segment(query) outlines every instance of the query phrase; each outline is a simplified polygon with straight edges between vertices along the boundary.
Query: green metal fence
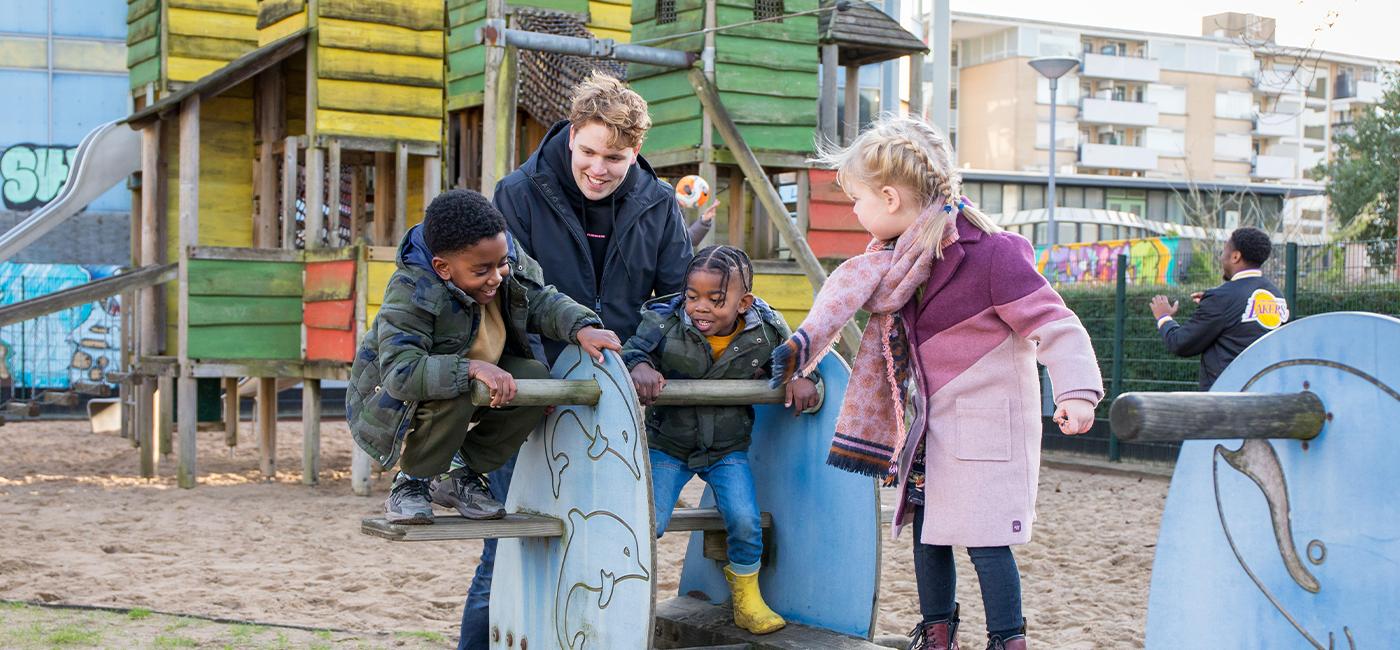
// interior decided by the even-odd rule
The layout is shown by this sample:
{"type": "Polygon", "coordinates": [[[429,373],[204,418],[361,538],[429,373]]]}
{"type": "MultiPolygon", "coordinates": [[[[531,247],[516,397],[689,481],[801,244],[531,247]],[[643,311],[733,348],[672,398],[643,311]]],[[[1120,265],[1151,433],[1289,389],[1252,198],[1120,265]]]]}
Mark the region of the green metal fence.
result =
{"type": "MultiPolygon", "coordinates": [[[[1154,295],[1167,295],[1181,306],[1176,318],[1185,323],[1195,308],[1190,295],[1221,284],[1218,244],[1179,241],[1170,255],[1153,253],[1143,247],[1119,247],[1112,261],[1114,272],[1075,272],[1073,260],[1065,261],[1050,277],[1070,308],[1080,317],[1090,334],[1108,392],[1099,408],[1095,429],[1082,436],[1064,436],[1047,423],[1044,448],[1104,456],[1115,461],[1125,458],[1154,462],[1174,462],[1180,443],[1147,442],[1120,443],[1111,436],[1106,417],[1114,397],[1128,391],[1192,391],[1198,389],[1199,358],[1178,358],[1166,352],[1148,305],[1154,295]]],[[[1289,305],[1291,321],[1317,314],[1338,311],[1364,311],[1400,317],[1400,279],[1396,264],[1396,243],[1393,239],[1308,246],[1278,245],[1262,271],[1281,288],[1289,305]]],[[[1105,263],[1102,257],[1083,256],[1079,264],[1105,263]]],[[[1041,252],[1043,269],[1049,253],[1041,252]]]]}

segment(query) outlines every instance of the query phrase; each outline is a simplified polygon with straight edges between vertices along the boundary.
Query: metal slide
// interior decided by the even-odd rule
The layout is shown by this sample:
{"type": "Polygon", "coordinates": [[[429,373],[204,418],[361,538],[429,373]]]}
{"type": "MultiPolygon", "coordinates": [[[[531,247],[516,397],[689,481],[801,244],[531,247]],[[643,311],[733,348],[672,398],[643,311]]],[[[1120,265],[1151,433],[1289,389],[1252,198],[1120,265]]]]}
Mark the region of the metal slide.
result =
{"type": "Polygon", "coordinates": [[[87,134],[78,146],[68,178],[57,196],[52,201],[31,213],[26,219],[0,236],[0,262],[5,261],[80,211],[112,187],[140,169],[141,147],[141,135],[119,119],[102,125],[87,134]]]}

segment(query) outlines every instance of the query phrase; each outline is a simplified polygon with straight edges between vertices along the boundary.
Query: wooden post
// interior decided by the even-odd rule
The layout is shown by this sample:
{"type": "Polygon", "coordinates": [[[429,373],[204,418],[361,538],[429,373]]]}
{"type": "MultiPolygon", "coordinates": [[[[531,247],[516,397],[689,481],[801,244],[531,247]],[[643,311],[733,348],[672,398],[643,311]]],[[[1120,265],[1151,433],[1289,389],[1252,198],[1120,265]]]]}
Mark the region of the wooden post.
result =
{"type": "Polygon", "coordinates": [[[257,186],[259,197],[259,207],[254,230],[254,246],[260,248],[279,248],[278,219],[278,160],[275,145],[285,137],[284,80],[281,65],[274,65],[259,75],[256,80],[258,129],[260,141],[257,186]]]}
{"type": "Polygon", "coordinates": [[[175,426],[176,411],[175,396],[175,377],[162,376],[156,379],[156,431],[157,441],[155,448],[162,455],[168,456],[173,450],[173,437],[175,426]]]}
{"type": "Polygon", "coordinates": [[[406,232],[407,226],[408,161],[409,157],[407,143],[399,142],[396,146],[395,158],[394,193],[394,210],[392,231],[387,245],[396,245],[402,238],[406,232]]]}
{"type": "MultiPolygon", "coordinates": [[[[810,229],[810,206],[811,194],[810,169],[800,169],[796,171],[797,183],[797,230],[804,238],[810,229]]],[[[788,247],[790,251],[792,244],[788,241],[788,247]]]]}
{"type": "Polygon", "coordinates": [[[910,115],[922,117],[923,113],[923,67],[924,53],[915,53],[908,57],[910,68],[909,82],[910,87],[908,111],[910,115]]]}
{"type": "Polygon", "coordinates": [[[394,200],[395,182],[395,168],[393,156],[384,152],[375,152],[374,202],[374,222],[372,232],[371,244],[382,246],[398,243],[389,241],[392,231],[396,201],[394,200]]]}
{"type": "Polygon", "coordinates": [[[1227,393],[1209,392],[1124,393],[1115,399],[1109,412],[1113,433],[1123,440],[1138,441],[1168,441],[1222,439],[1312,439],[1319,435],[1327,419],[1327,408],[1315,393],[1305,391],[1296,393],[1227,393]]]}
{"type": "Polygon", "coordinates": [[[179,206],[180,210],[179,233],[179,289],[177,338],[179,366],[177,418],[179,433],[179,448],[178,482],[181,488],[194,488],[197,476],[196,455],[197,436],[197,382],[193,375],[188,354],[188,331],[190,319],[188,284],[189,249],[199,244],[199,228],[200,126],[201,96],[195,93],[182,102],[179,120],[179,206]]]}
{"type": "Polygon", "coordinates": [[[342,247],[350,245],[351,241],[342,237],[341,232],[341,175],[342,166],[341,159],[341,147],[339,139],[330,139],[327,168],[327,215],[328,241],[332,247],[342,247]]]}
{"type": "Polygon", "coordinates": [[[819,113],[820,125],[819,132],[823,141],[833,144],[838,142],[838,128],[837,124],[839,101],[838,92],[838,46],[834,44],[826,44],[821,46],[821,66],[822,73],[819,106],[819,113]]]}
{"type": "Polygon", "coordinates": [[[730,246],[743,249],[746,245],[747,219],[747,201],[749,190],[744,180],[742,169],[733,166],[729,170],[729,183],[728,242],[730,246]]]}
{"type": "Polygon", "coordinates": [[[365,197],[366,187],[364,166],[355,165],[351,168],[350,181],[350,195],[351,199],[350,210],[350,239],[349,244],[359,243],[370,236],[365,226],[366,206],[365,197]]]}
{"type": "Polygon", "coordinates": [[[321,389],[321,383],[319,379],[307,378],[303,380],[302,407],[303,441],[303,483],[307,485],[316,485],[318,480],[320,453],[321,389]]]}
{"type": "Polygon", "coordinates": [[[276,473],[275,453],[277,417],[277,393],[275,377],[258,377],[257,382],[256,409],[257,413],[256,422],[259,444],[260,468],[265,479],[275,479],[276,473]]]}
{"type": "Polygon", "coordinates": [[[222,381],[224,393],[224,404],[225,442],[228,447],[237,447],[238,431],[240,420],[240,401],[238,393],[238,378],[225,377],[222,381]]]}
{"type": "MultiPolygon", "coordinates": [[[[730,117],[717,92],[700,71],[692,69],[688,74],[691,85],[702,104],[712,114],[715,124],[756,193],[758,201],[770,215],[777,215],[781,217],[771,220],[790,241],[793,255],[815,289],[819,290],[826,279],[826,273],[811,250],[805,238],[786,217],[786,209],[777,191],[769,181],[756,157],[741,136],[736,125],[730,117]]],[[[849,359],[853,359],[860,342],[860,331],[853,321],[848,321],[843,328],[839,343],[843,352],[849,359]]]]}
{"type": "Polygon", "coordinates": [[[305,251],[322,247],[321,233],[326,222],[324,214],[324,181],[325,175],[324,150],[316,146],[310,146],[306,149],[305,176],[304,225],[303,230],[305,251]]]}
{"type": "MultiPolygon", "coordinates": [[[[509,172],[512,167],[516,138],[515,126],[517,106],[518,54],[516,48],[499,46],[488,42],[486,52],[483,107],[483,141],[481,183],[481,190],[488,198],[493,196],[495,184],[509,172]]],[[[505,19],[505,0],[486,0],[486,19],[505,19]]]]}
{"type": "Polygon", "coordinates": [[[850,65],[845,67],[845,105],[844,136],[844,144],[848,146],[853,142],[859,132],[860,121],[859,66],[850,65]]]}
{"type": "MultiPolygon", "coordinates": [[[[139,261],[141,266],[154,265],[159,258],[161,208],[164,204],[159,199],[164,190],[160,169],[161,149],[161,121],[157,120],[142,131],[142,178],[139,261]]],[[[158,459],[156,426],[155,377],[141,377],[136,391],[134,421],[136,428],[136,438],[140,447],[140,473],[143,478],[156,477],[158,459]]],[[[162,284],[139,289],[134,324],[138,328],[137,359],[159,355],[158,310],[157,292],[166,290],[162,284]]]]}
{"type": "Polygon", "coordinates": [[[423,160],[424,171],[423,182],[424,200],[423,204],[425,209],[441,191],[442,177],[442,159],[436,156],[425,156],[423,160]]]}
{"type": "Polygon", "coordinates": [[[287,136],[284,141],[282,185],[282,214],[281,247],[285,249],[295,249],[296,219],[298,147],[298,139],[294,136],[287,136]]]}

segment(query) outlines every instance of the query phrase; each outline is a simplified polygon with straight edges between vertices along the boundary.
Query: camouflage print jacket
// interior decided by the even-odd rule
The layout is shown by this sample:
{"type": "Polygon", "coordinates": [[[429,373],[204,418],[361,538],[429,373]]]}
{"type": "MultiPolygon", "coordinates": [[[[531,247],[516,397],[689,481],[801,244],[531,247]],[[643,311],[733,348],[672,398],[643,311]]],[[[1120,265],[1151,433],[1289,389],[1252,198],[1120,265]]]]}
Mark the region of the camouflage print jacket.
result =
{"type": "MultiPolygon", "coordinates": [[[[438,277],[431,267],[432,256],[422,239],[421,225],[411,228],[398,249],[397,270],[389,280],[380,310],[361,343],[352,366],[347,396],[347,417],[355,442],[387,469],[396,462],[418,402],[454,398],[470,389],[466,353],[476,338],[482,314],[478,304],[461,290],[438,277]]],[[[576,342],[576,333],[585,326],[602,324],[597,315],[544,283],[539,266],[508,234],[510,271],[500,294],[507,331],[505,354],[532,358],[527,333],[537,333],[548,339],[576,342]]]]}
{"type": "MultiPolygon", "coordinates": [[[[642,307],[643,317],[636,334],[624,344],[622,357],[629,370],[640,363],[647,362],[668,379],[756,379],[769,377],[771,350],[792,335],[783,317],[759,298],[744,316],[744,330],[716,360],[707,339],[693,324],[683,308],[684,295],[674,294],[649,301],[642,307]]],[[[750,442],[754,419],[753,406],[681,406],[649,407],[646,412],[649,447],[686,462],[690,468],[698,470],[712,465],[728,453],[747,450],[750,442]]],[[[809,377],[816,382],[819,395],[823,389],[820,376],[809,377]]]]}

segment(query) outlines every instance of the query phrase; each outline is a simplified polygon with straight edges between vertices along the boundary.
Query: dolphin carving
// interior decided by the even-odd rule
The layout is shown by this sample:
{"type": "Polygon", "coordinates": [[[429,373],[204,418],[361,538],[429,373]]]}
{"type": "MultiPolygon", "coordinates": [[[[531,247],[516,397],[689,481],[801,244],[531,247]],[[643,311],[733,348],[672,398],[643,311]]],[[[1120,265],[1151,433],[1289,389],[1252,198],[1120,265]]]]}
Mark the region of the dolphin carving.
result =
{"type": "Polygon", "coordinates": [[[649,581],[651,576],[641,557],[641,550],[636,533],[629,525],[611,512],[597,511],[586,514],[576,508],[569,511],[554,610],[554,619],[559,647],[568,650],[584,650],[598,613],[610,605],[619,583],[629,580],[649,581]],[[587,546],[577,546],[575,541],[587,538],[587,546]]]}

